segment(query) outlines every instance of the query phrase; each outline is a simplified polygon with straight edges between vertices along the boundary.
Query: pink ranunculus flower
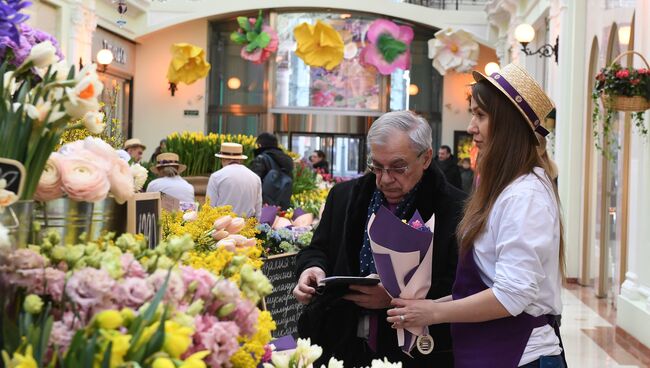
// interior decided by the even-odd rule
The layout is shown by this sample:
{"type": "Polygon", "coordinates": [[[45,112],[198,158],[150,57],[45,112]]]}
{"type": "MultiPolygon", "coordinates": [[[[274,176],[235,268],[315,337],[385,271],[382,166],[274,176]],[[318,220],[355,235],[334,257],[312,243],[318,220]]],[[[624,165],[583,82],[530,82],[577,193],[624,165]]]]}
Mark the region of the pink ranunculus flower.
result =
{"type": "Polygon", "coordinates": [[[65,288],[66,295],[75,303],[79,305],[82,309],[87,311],[91,308],[105,304],[114,291],[115,282],[110,276],[107,271],[100,269],[88,268],[84,268],[74,272],[68,281],[65,288]]]}
{"type": "Polygon", "coordinates": [[[115,296],[115,300],[120,307],[127,307],[137,309],[152,298],[154,294],[153,290],[149,286],[146,279],[134,277],[125,278],[125,279],[117,285],[115,296]]]}
{"type": "Polygon", "coordinates": [[[211,291],[217,281],[216,277],[210,272],[204,269],[197,269],[187,266],[181,266],[180,268],[183,281],[186,289],[191,287],[195,288],[194,295],[194,300],[201,299],[207,302],[211,301],[212,297],[211,291]]]}
{"type": "Polygon", "coordinates": [[[615,76],[620,79],[624,79],[629,77],[629,72],[627,69],[623,69],[616,72],[615,76]]]}
{"type": "MultiPolygon", "coordinates": [[[[180,302],[184,295],[186,290],[182,278],[178,272],[172,271],[169,280],[164,298],[165,301],[177,304],[180,302]]],[[[158,269],[146,279],[150,289],[155,293],[162,287],[166,278],[167,278],[168,270],[158,269]]]]}
{"type": "MultiPolygon", "coordinates": [[[[270,40],[267,46],[263,48],[258,48],[251,52],[250,53],[246,51],[246,46],[242,47],[240,55],[243,59],[248,60],[256,64],[262,64],[267,61],[272,54],[277,51],[279,43],[278,36],[276,32],[270,27],[266,25],[262,26],[262,31],[270,35],[270,40]]],[[[251,18],[251,24],[254,25],[256,20],[251,18]]]]}
{"type": "Polygon", "coordinates": [[[407,26],[400,26],[391,21],[384,19],[376,19],[370,26],[367,32],[367,37],[368,43],[361,52],[360,57],[360,61],[364,64],[373,65],[383,75],[388,75],[398,68],[405,70],[409,69],[410,63],[410,45],[414,37],[414,33],[412,28],[407,26]],[[393,60],[387,60],[379,46],[381,37],[389,37],[405,46],[405,50],[401,53],[395,56],[393,60]]]}
{"type": "Polygon", "coordinates": [[[66,157],[60,161],[63,189],[71,199],[78,201],[95,202],[105,199],[110,188],[110,184],[105,171],[90,158],[86,158],[66,157]]]}
{"type": "Polygon", "coordinates": [[[62,179],[59,167],[61,156],[58,152],[53,152],[50,156],[45,166],[37,187],[37,189],[34,195],[34,199],[41,201],[49,201],[63,197],[64,193],[62,187],[62,179]]]}
{"type": "Polygon", "coordinates": [[[125,272],[124,277],[131,277],[144,278],[148,275],[145,270],[142,266],[135,258],[132,253],[125,253],[121,255],[120,261],[121,259],[122,268],[125,272]]]}
{"type": "Polygon", "coordinates": [[[130,167],[127,162],[120,160],[114,161],[113,170],[109,173],[110,190],[117,202],[121,204],[133,198],[135,194],[134,187],[135,189],[134,179],[130,167]]]}

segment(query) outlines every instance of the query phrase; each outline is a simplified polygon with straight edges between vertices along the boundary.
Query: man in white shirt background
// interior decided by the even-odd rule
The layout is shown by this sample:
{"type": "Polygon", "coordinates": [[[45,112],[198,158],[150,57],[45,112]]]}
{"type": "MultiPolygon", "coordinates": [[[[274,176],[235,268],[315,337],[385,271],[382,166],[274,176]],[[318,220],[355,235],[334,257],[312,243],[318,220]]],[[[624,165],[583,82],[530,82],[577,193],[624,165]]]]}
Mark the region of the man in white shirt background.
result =
{"type": "Polygon", "coordinates": [[[129,163],[132,159],[134,163],[138,163],[142,160],[143,153],[146,147],[138,138],[133,138],[126,141],[125,142],[122,150],[117,151],[121,158],[129,163]]]}
{"type": "Polygon", "coordinates": [[[262,187],[260,177],[246,167],[243,163],[248,157],[243,154],[243,148],[241,144],[225,142],[221,144],[221,152],[214,155],[221,159],[222,168],[211,175],[207,185],[206,196],[210,198],[210,202],[212,206],[216,206],[231,205],[233,210],[236,214],[248,217],[256,216],[258,219],[261,213],[262,201],[262,187]]]}
{"type": "Polygon", "coordinates": [[[156,158],[156,166],[151,168],[152,172],[160,177],[150,182],[147,188],[147,192],[160,192],[175,198],[182,203],[194,204],[194,187],[185,180],[180,175],[187,167],[179,162],[179,156],[175,153],[168,152],[159,154],[156,158]]]}

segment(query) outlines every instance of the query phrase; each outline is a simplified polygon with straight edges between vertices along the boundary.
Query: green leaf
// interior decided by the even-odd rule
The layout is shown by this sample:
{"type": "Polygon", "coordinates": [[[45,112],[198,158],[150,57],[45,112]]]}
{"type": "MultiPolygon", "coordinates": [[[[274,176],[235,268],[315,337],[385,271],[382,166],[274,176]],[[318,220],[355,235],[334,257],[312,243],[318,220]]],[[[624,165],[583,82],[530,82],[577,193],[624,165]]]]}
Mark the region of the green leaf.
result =
{"type": "Polygon", "coordinates": [[[111,362],[112,346],[113,344],[111,340],[108,345],[103,357],[101,365],[102,368],[110,368],[111,366],[111,362]]]}
{"type": "Polygon", "coordinates": [[[168,307],[167,309],[166,307],[160,319],[160,323],[156,331],[146,346],[144,356],[147,357],[161,350],[163,346],[165,337],[165,321],[167,318],[168,307]]]}
{"type": "Polygon", "coordinates": [[[378,38],[377,46],[384,59],[391,64],[398,57],[402,54],[406,52],[408,48],[406,44],[394,38],[388,34],[383,34],[378,38]]]}
{"type": "Polygon", "coordinates": [[[261,8],[258,13],[258,16],[255,23],[254,28],[254,29],[256,33],[260,33],[262,29],[263,23],[263,16],[261,8]]]}
{"type": "Polygon", "coordinates": [[[83,330],[78,330],[75,334],[69,347],[66,355],[64,361],[64,366],[69,367],[80,366],[80,355],[83,349],[82,345],[84,342],[84,335],[83,330]]]}
{"type": "Polygon", "coordinates": [[[244,34],[234,31],[236,32],[232,32],[230,36],[231,41],[232,41],[238,44],[244,44],[246,41],[246,37],[244,34]]]}
{"type": "Polygon", "coordinates": [[[269,43],[271,39],[271,37],[268,33],[264,32],[261,32],[257,37],[255,41],[260,48],[265,48],[269,43]]]}
{"type": "Polygon", "coordinates": [[[246,33],[246,38],[248,42],[254,42],[258,35],[256,32],[251,31],[246,33]]]}
{"type": "Polygon", "coordinates": [[[83,355],[81,361],[82,367],[91,367],[93,362],[95,353],[97,337],[96,331],[93,335],[91,340],[87,342],[85,349],[83,349],[83,355]]]}
{"type": "Polygon", "coordinates": [[[240,28],[247,32],[251,31],[250,23],[248,19],[248,17],[237,17],[237,21],[239,25],[240,28]]]}

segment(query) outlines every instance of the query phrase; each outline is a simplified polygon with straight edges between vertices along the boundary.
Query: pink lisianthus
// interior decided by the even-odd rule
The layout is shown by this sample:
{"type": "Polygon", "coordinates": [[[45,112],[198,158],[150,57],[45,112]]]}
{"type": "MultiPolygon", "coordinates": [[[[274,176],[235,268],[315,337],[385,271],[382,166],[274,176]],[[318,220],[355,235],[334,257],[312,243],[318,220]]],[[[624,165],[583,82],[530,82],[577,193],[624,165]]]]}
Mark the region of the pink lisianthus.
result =
{"type": "Polygon", "coordinates": [[[253,335],[256,331],[256,326],[259,315],[259,310],[251,301],[244,299],[239,299],[236,303],[236,308],[234,313],[229,316],[237,325],[241,331],[242,334],[249,337],[253,335]]]}
{"type": "Polygon", "coordinates": [[[114,295],[116,303],[121,307],[128,307],[133,309],[137,309],[153,297],[154,293],[144,278],[129,277],[118,283],[115,295],[114,295]]]}
{"type": "Polygon", "coordinates": [[[68,348],[76,331],[72,327],[67,325],[64,321],[57,321],[53,323],[49,343],[52,347],[56,346],[60,352],[65,352],[68,348]]]}
{"type": "Polygon", "coordinates": [[[37,189],[34,195],[34,199],[41,201],[49,201],[63,197],[64,193],[62,189],[62,180],[59,167],[61,156],[58,152],[53,152],[50,156],[45,166],[37,187],[37,189]]]}
{"type": "Polygon", "coordinates": [[[231,367],[230,358],[239,348],[237,337],[240,331],[236,324],[232,322],[223,322],[218,320],[212,316],[198,316],[195,320],[196,328],[193,341],[193,345],[185,355],[188,356],[194,352],[204,350],[211,350],[210,354],[205,360],[209,366],[216,367],[231,367]]]}
{"type": "MultiPolygon", "coordinates": [[[[279,43],[278,36],[276,32],[270,27],[266,25],[262,26],[262,31],[270,35],[270,40],[266,47],[262,48],[258,48],[251,52],[250,53],[246,51],[246,46],[242,47],[240,55],[243,59],[248,60],[256,64],[263,64],[273,53],[277,51],[279,43]]],[[[252,25],[254,25],[256,20],[254,19],[250,19],[252,25]]]]}
{"type": "Polygon", "coordinates": [[[148,275],[145,270],[139,262],[134,258],[133,254],[129,253],[123,253],[120,258],[122,268],[125,272],[124,277],[131,277],[144,278],[148,275]]]}
{"type": "Polygon", "coordinates": [[[217,281],[216,277],[210,272],[204,269],[197,269],[187,266],[181,266],[181,275],[186,289],[194,288],[194,299],[202,299],[207,303],[211,301],[212,297],[212,289],[215,285],[217,281]]]}
{"type": "Polygon", "coordinates": [[[19,249],[9,254],[7,264],[10,270],[27,269],[44,268],[46,264],[46,259],[39,254],[29,249],[19,249]]]}
{"type": "Polygon", "coordinates": [[[105,270],[90,268],[84,268],[74,272],[68,281],[65,288],[66,295],[75,303],[79,305],[82,309],[87,311],[91,308],[99,306],[105,306],[114,290],[115,282],[105,270]]]}
{"type": "MultiPolygon", "coordinates": [[[[172,302],[176,305],[179,303],[185,294],[186,290],[182,278],[178,272],[172,271],[167,285],[167,289],[164,298],[165,301],[172,302]]],[[[158,269],[146,279],[149,286],[153,293],[157,292],[163,285],[167,276],[168,270],[158,269]]]]}
{"type": "Polygon", "coordinates": [[[410,45],[414,36],[413,28],[406,26],[399,26],[391,21],[383,19],[376,19],[370,26],[367,32],[368,45],[361,50],[360,60],[363,64],[372,65],[383,75],[388,75],[398,68],[406,70],[410,67],[410,45]],[[391,38],[395,41],[400,42],[406,46],[406,50],[398,55],[392,60],[386,60],[379,47],[379,42],[381,36],[386,36],[391,38]]]}
{"type": "Polygon", "coordinates": [[[66,157],[60,161],[60,166],[63,188],[70,198],[76,201],[96,202],[105,199],[111,186],[107,179],[105,170],[100,166],[98,166],[92,158],[88,158],[66,157]]]}
{"type": "Polygon", "coordinates": [[[45,293],[50,296],[56,301],[61,301],[63,295],[65,284],[66,276],[64,272],[60,270],[53,268],[49,267],[45,269],[44,277],[45,287],[45,293]]]}

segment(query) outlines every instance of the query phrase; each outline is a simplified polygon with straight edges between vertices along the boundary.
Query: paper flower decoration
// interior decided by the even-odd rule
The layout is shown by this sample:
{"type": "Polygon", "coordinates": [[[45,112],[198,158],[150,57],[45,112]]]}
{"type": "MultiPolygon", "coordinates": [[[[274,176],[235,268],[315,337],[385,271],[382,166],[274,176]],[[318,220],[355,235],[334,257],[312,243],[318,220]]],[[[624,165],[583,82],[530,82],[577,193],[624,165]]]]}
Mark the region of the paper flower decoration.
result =
{"type": "Polygon", "coordinates": [[[414,35],[412,28],[405,26],[399,26],[391,21],[383,19],[376,19],[370,26],[367,32],[368,45],[361,52],[360,59],[362,63],[373,66],[383,75],[388,75],[398,68],[405,70],[409,68],[410,62],[410,45],[413,39],[414,35]]]}
{"type": "Polygon", "coordinates": [[[297,26],[294,30],[294,36],[297,42],[296,55],[302,59],[306,64],[315,67],[323,67],[328,70],[332,70],[340,64],[344,55],[344,44],[341,35],[330,25],[317,20],[316,25],[311,25],[307,23],[303,23],[297,26]]]}
{"type": "Polygon", "coordinates": [[[206,77],[210,69],[210,65],[205,59],[205,52],[202,48],[186,43],[176,43],[171,46],[172,57],[167,74],[167,78],[170,84],[170,89],[173,97],[178,83],[182,82],[189,85],[193,83],[197,80],[206,77]]]}
{"type": "Polygon", "coordinates": [[[429,50],[428,57],[433,59],[432,65],[442,76],[449,70],[454,70],[458,72],[469,72],[476,65],[479,54],[479,44],[473,38],[471,34],[463,30],[454,30],[448,28],[436,32],[435,38],[428,41],[429,50]]]}
{"type": "Polygon", "coordinates": [[[240,28],[231,34],[231,40],[236,43],[244,45],[241,50],[240,54],[242,58],[257,64],[263,64],[278,48],[278,35],[271,27],[263,24],[263,19],[261,9],[257,18],[237,17],[240,28]]]}

